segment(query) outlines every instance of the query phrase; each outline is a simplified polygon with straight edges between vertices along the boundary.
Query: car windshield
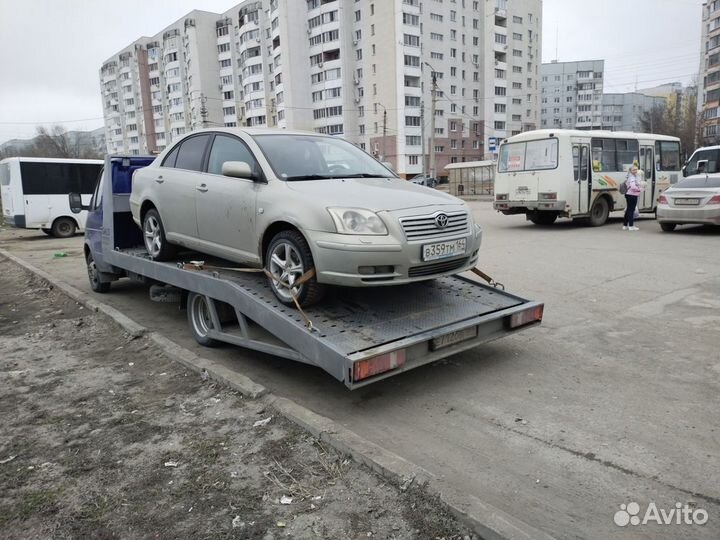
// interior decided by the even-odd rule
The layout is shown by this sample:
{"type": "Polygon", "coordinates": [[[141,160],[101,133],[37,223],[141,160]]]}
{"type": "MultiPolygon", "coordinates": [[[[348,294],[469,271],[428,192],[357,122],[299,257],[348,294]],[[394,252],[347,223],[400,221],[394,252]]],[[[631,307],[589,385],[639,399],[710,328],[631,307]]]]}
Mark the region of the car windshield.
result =
{"type": "Polygon", "coordinates": [[[687,178],[679,181],[672,187],[675,189],[700,188],[720,188],[720,176],[709,176],[707,177],[703,175],[691,178],[687,178]]]}
{"type": "Polygon", "coordinates": [[[362,178],[366,177],[391,178],[396,176],[390,170],[360,149],[340,138],[297,134],[270,134],[253,136],[279,179],[290,181],[344,178],[362,178]]]}

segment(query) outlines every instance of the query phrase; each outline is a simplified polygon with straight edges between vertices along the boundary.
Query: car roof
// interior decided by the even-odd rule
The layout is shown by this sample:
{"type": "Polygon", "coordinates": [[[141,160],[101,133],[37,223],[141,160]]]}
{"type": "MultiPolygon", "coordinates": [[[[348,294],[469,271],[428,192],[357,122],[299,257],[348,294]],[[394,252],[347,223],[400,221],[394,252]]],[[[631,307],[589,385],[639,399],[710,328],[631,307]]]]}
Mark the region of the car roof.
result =
{"type": "Polygon", "coordinates": [[[244,133],[251,136],[260,135],[306,135],[324,137],[328,137],[328,135],[318,133],[310,131],[292,130],[278,128],[244,127],[216,127],[212,128],[206,128],[192,131],[191,134],[206,133],[222,133],[237,134],[244,133]]]}

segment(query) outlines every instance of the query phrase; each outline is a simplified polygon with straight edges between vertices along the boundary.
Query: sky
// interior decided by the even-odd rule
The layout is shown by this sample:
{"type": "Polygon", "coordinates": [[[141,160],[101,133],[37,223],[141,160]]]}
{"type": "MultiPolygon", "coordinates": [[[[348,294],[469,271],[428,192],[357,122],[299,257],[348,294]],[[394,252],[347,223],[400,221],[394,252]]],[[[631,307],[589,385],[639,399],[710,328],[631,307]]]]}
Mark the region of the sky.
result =
{"type": "MultiPolygon", "coordinates": [[[[0,0],[0,143],[10,139],[32,137],[37,124],[60,124],[69,130],[87,130],[103,126],[98,72],[102,62],[141,36],[155,34],[193,9],[200,9],[220,13],[238,4],[240,0],[125,0],[118,2],[99,0],[0,0]]],[[[543,0],[543,62],[605,59],[605,92],[625,92],[669,82],[691,83],[696,75],[700,61],[701,0],[543,0]]]]}

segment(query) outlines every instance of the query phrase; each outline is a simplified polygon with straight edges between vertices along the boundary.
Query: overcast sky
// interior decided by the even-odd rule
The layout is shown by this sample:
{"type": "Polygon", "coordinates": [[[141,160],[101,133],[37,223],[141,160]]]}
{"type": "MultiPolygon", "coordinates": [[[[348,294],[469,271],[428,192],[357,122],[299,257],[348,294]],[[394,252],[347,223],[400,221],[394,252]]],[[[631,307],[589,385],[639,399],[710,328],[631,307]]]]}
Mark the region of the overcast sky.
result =
{"type": "MultiPolygon", "coordinates": [[[[37,123],[49,124],[60,123],[68,129],[92,129],[102,126],[102,112],[98,76],[101,62],[142,35],[153,35],[194,8],[217,12],[225,11],[237,4],[239,0],[126,0],[115,2],[100,0],[0,0],[0,143],[9,139],[32,137],[37,123]]],[[[690,83],[699,68],[701,0],[544,0],[543,61],[560,60],[605,59],[606,91],[623,92],[642,88],[675,81],[690,83]]]]}

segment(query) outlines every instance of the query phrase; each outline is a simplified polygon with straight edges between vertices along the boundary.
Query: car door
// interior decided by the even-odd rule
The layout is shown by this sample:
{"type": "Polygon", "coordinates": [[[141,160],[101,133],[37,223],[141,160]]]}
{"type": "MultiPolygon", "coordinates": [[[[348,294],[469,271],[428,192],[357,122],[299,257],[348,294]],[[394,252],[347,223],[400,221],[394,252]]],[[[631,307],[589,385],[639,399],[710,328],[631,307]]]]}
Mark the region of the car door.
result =
{"type": "Polygon", "coordinates": [[[212,143],[207,162],[207,172],[198,178],[195,195],[197,220],[200,242],[212,253],[235,260],[253,262],[259,262],[256,211],[256,191],[264,184],[261,180],[262,172],[251,150],[239,137],[227,134],[216,134],[212,143]],[[242,161],[248,163],[253,171],[257,171],[258,176],[257,180],[222,176],[222,164],[227,161],[242,161]]]}
{"type": "Polygon", "coordinates": [[[166,235],[169,240],[182,245],[191,245],[198,237],[198,230],[195,205],[196,186],[202,173],[205,156],[212,134],[199,134],[184,139],[180,142],[177,151],[173,150],[165,159],[160,167],[152,171],[153,175],[155,199],[165,229],[166,235]]]}
{"type": "Polygon", "coordinates": [[[655,206],[655,189],[656,191],[654,148],[653,146],[640,146],[640,166],[647,184],[638,202],[638,208],[650,210],[655,206]]]}

